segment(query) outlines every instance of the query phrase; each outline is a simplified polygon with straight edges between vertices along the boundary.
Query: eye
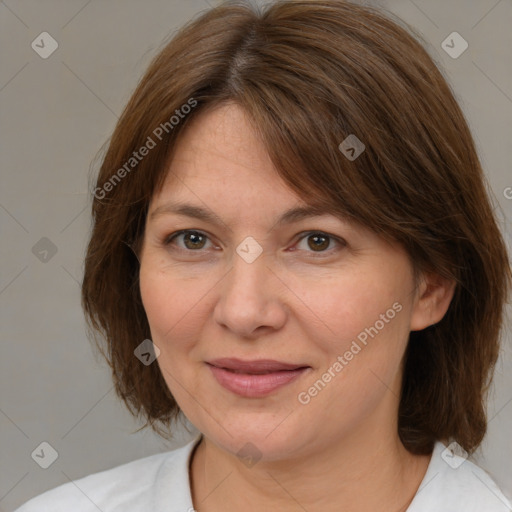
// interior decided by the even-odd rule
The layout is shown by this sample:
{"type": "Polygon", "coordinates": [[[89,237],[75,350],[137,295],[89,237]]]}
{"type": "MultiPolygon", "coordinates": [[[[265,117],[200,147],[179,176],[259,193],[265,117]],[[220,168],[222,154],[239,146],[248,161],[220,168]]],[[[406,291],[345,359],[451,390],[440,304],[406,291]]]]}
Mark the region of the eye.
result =
{"type": "Polygon", "coordinates": [[[167,237],[164,242],[165,246],[173,245],[175,240],[182,240],[183,245],[177,244],[178,248],[185,250],[194,251],[200,250],[205,248],[206,243],[209,239],[207,235],[199,231],[191,230],[182,230],[167,237]]]}
{"type": "Polygon", "coordinates": [[[324,253],[330,248],[332,249],[332,245],[337,245],[341,247],[347,245],[340,239],[331,235],[321,232],[308,232],[301,238],[297,247],[302,250],[305,250],[309,252],[324,253]],[[301,247],[299,246],[305,242],[307,249],[303,246],[301,247]]]}
{"type": "MultiPolygon", "coordinates": [[[[191,252],[198,252],[203,249],[208,248],[207,243],[213,244],[206,234],[200,231],[194,230],[181,230],[166,237],[164,241],[164,246],[174,246],[180,250],[191,252]],[[181,240],[181,244],[177,242],[181,240]]],[[[329,252],[329,249],[335,249],[336,244],[340,249],[346,245],[343,239],[318,231],[304,233],[293,250],[297,248],[308,252],[319,253],[324,253],[329,252]],[[306,242],[306,247],[303,246],[306,242]]]]}

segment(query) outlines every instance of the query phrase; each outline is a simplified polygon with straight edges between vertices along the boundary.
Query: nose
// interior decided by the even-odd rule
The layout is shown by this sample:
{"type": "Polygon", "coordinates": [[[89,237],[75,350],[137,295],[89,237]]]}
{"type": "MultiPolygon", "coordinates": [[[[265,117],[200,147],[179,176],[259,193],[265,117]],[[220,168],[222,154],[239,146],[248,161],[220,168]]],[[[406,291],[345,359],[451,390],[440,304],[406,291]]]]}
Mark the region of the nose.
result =
{"type": "Polygon", "coordinates": [[[287,311],[283,299],[284,289],[283,285],[269,266],[263,254],[250,264],[235,253],[232,268],[219,284],[219,297],[214,310],[214,320],[224,328],[229,330],[240,338],[254,339],[261,335],[281,328],[286,323],[287,311]]]}

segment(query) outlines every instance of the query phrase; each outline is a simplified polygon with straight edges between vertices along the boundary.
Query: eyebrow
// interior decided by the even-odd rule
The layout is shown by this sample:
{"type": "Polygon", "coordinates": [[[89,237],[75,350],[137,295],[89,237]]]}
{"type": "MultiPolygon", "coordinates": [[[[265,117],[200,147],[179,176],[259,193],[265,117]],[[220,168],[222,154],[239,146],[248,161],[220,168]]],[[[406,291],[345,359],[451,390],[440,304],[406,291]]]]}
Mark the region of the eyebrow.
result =
{"type": "MultiPolygon", "coordinates": [[[[150,220],[165,214],[173,214],[195,218],[213,224],[226,224],[221,218],[213,212],[201,207],[187,203],[177,202],[170,202],[158,207],[149,214],[150,220]]],[[[280,226],[295,223],[308,218],[326,215],[333,215],[324,206],[318,205],[309,205],[305,206],[295,207],[284,212],[277,220],[271,229],[280,226]]]]}

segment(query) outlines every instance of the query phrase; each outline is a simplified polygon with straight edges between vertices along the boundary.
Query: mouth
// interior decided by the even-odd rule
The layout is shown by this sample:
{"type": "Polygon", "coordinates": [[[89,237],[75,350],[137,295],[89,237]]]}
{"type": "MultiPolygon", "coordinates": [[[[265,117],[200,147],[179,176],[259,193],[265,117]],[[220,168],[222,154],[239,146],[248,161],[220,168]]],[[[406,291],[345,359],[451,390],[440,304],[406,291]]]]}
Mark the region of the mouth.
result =
{"type": "Polygon", "coordinates": [[[265,396],[292,382],[302,375],[312,367],[304,364],[298,364],[288,363],[272,360],[260,360],[246,361],[238,359],[228,358],[224,358],[206,362],[218,383],[228,390],[240,396],[256,398],[265,396]]]}

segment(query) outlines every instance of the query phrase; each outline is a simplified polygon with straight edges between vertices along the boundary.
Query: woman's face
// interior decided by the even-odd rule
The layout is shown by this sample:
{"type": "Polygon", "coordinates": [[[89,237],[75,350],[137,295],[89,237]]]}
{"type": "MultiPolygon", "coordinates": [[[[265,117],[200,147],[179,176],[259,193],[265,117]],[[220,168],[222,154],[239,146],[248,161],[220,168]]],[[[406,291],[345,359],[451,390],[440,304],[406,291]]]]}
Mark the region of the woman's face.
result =
{"type": "Polygon", "coordinates": [[[410,261],[402,248],[388,244],[370,231],[329,214],[283,216],[290,210],[307,206],[278,176],[267,154],[239,107],[229,104],[197,118],[180,141],[162,191],[151,199],[141,256],[140,287],[153,341],[161,351],[157,360],[168,387],[188,419],[215,444],[235,454],[249,441],[268,460],[313,452],[345,439],[382,432],[395,434],[402,358],[411,328],[422,328],[410,261]]]}

